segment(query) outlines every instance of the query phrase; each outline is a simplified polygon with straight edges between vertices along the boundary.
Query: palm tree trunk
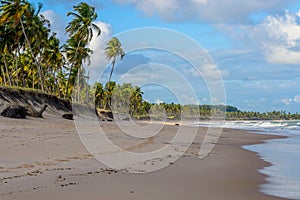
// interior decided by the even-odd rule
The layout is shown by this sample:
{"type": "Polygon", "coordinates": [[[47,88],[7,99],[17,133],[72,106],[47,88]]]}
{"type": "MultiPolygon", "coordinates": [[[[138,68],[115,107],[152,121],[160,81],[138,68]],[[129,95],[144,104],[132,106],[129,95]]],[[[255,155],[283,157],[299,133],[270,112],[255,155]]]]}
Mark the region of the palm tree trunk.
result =
{"type": "MultiPolygon", "coordinates": [[[[108,90],[107,92],[109,92],[111,79],[114,69],[115,63],[116,58],[114,58],[114,60],[112,62],[112,67],[109,78],[108,83],[107,91],[108,90]]],[[[111,106],[111,96],[109,99],[109,103],[108,101],[105,106],[105,111],[107,109],[108,105],[111,106]]]]}
{"type": "Polygon", "coordinates": [[[54,79],[54,95],[57,91],[59,97],[61,97],[59,86],[59,84],[57,80],[56,75],[54,70],[52,70],[52,72],[54,79]]]}
{"type": "Polygon", "coordinates": [[[13,86],[12,85],[10,74],[8,68],[7,64],[8,65],[6,58],[6,52],[5,52],[3,57],[4,59],[4,66],[5,64],[6,73],[8,78],[9,84],[9,86],[13,86]]]}
{"type": "MultiPolygon", "coordinates": [[[[21,69],[22,83],[22,87],[25,87],[25,80],[24,75],[25,77],[24,71],[24,67],[22,64],[21,69]]],[[[20,50],[19,45],[17,49],[18,55],[18,56],[15,56],[15,60],[17,60],[18,57],[20,57],[20,50]]]]}
{"type": "Polygon", "coordinates": [[[4,86],[6,86],[6,82],[7,84],[6,79],[5,73],[2,67],[1,68],[1,72],[3,79],[4,82],[4,86]]]}
{"type": "Polygon", "coordinates": [[[86,84],[86,103],[90,102],[89,101],[89,84],[88,86],[89,80],[89,71],[88,69],[88,74],[86,84]]]}
{"type": "Polygon", "coordinates": [[[77,101],[79,104],[80,100],[80,68],[78,68],[77,73],[77,101]]]}
{"type": "Polygon", "coordinates": [[[16,56],[14,56],[14,64],[15,68],[14,66],[16,73],[16,86],[19,86],[19,80],[18,65],[18,58],[20,55],[19,45],[18,44],[17,51],[18,55],[16,56]]]}
{"type": "Polygon", "coordinates": [[[32,79],[33,77],[32,82],[32,87],[34,90],[35,86],[35,75],[33,73],[33,75],[32,79]]]}
{"type": "Polygon", "coordinates": [[[26,41],[30,50],[30,52],[32,56],[35,66],[36,65],[38,73],[41,86],[42,91],[44,92],[44,86],[42,78],[40,66],[37,62],[34,56],[33,51],[30,44],[29,40],[25,31],[25,29],[22,21],[20,17],[20,22],[22,30],[23,33],[26,41]]]}
{"type": "Polygon", "coordinates": [[[108,88],[109,88],[112,75],[114,70],[115,60],[112,62],[112,67],[109,78],[108,83],[108,88]]]}

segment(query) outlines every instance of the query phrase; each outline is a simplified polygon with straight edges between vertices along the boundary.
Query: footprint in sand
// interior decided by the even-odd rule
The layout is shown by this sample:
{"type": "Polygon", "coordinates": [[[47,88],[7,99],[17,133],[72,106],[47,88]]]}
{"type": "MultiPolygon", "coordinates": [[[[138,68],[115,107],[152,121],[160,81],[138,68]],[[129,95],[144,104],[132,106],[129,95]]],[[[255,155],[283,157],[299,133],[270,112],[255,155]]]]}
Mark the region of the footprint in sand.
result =
{"type": "Polygon", "coordinates": [[[34,168],[35,166],[31,164],[22,164],[18,166],[17,169],[24,168],[34,168]]]}

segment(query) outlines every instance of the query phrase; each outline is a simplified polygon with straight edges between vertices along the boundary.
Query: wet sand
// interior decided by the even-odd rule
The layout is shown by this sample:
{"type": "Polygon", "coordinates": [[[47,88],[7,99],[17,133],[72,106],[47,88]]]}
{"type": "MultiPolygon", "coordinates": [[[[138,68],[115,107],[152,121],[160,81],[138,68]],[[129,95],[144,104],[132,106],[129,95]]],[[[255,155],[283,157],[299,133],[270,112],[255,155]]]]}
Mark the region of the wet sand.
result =
{"type": "MultiPolygon", "coordinates": [[[[202,127],[198,129],[198,133],[190,148],[180,159],[163,169],[151,173],[139,174],[126,173],[108,168],[95,159],[85,148],[81,142],[75,128],[73,121],[52,118],[44,119],[30,119],[19,120],[0,117],[0,200],[32,200],[37,199],[50,200],[54,199],[71,200],[121,199],[125,200],[130,199],[148,200],[157,199],[167,200],[198,199],[213,200],[224,199],[233,200],[237,199],[250,200],[258,199],[263,200],[269,200],[283,199],[262,194],[259,190],[259,185],[264,183],[266,177],[257,170],[269,165],[254,153],[243,149],[241,145],[256,144],[266,139],[275,139],[277,136],[255,134],[240,130],[224,129],[219,140],[211,153],[204,159],[199,159],[197,155],[201,145],[206,128],[202,127]]],[[[146,139],[139,139],[135,140],[123,134],[121,130],[112,122],[101,122],[101,127],[106,131],[113,142],[128,151],[139,152],[147,152],[163,146],[174,134],[179,128],[172,123],[164,126],[159,135],[146,139]]]]}

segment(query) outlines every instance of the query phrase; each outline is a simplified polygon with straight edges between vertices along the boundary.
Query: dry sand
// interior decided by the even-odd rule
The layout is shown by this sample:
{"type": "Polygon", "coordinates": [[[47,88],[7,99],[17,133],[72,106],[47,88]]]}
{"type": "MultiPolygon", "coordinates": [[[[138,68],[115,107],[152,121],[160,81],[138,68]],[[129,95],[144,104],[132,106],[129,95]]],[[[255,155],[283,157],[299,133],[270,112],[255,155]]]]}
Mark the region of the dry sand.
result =
{"type": "MultiPolygon", "coordinates": [[[[205,132],[207,128],[199,128],[197,136],[189,150],[177,161],[169,167],[154,172],[143,174],[132,174],[111,170],[92,157],[81,142],[72,121],[51,118],[47,119],[29,119],[19,120],[0,117],[0,200],[36,200],[40,199],[47,200],[59,199],[64,200],[95,200],[103,199],[108,200],[121,199],[125,200],[130,199],[148,200],[152,199],[175,200],[197,200],[201,199],[208,200],[226,199],[231,200],[275,200],[280,198],[265,195],[259,192],[259,185],[263,183],[266,177],[258,173],[258,169],[265,167],[269,164],[263,161],[254,153],[243,149],[241,145],[261,143],[262,140],[276,138],[276,136],[264,135],[259,135],[240,130],[224,129],[220,139],[211,153],[204,159],[200,160],[197,156],[203,137],[201,133],[205,132]]],[[[110,136],[113,141],[123,148],[135,152],[144,152],[164,145],[177,131],[178,127],[173,125],[164,126],[159,136],[146,139],[133,140],[123,135],[113,122],[102,122],[102,127],[110,136]]]]}

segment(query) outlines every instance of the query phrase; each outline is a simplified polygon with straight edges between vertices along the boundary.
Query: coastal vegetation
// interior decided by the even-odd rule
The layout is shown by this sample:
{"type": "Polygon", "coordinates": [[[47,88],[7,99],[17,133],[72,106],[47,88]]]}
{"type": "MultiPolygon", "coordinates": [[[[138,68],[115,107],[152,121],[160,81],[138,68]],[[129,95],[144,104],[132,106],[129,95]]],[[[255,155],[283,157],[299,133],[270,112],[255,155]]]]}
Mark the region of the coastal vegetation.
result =
{"type": "Polygon", "coordinates": [[[146,119],[151,115],[151,111],[155,110],[155,107],[161,111],[160,113],[165,113],[168,119],[179,119],[183,116],[188,119],[199,118],[203,120],[211,119],[211,117],[216,115],[223,116],[228,120],[285,120],[300,119],[300,114],[281,111],[260,112],[248,111],[242,111],[233,106],[227,105],[183,105],[175,103],[166,103],[164,102],[159,104],[147,102],[142,97],[143,93],[140,87],[134,86],[128,82],[121,85],[112,82],[104,86],[100,83],[95,83],[90,92],[91,94],[95,94],[95,103],[96,107],[104,109],[107,104],[111,102],[111,107],[115,113],[129,113],[132,117],[146,119]]]}
{"type": "Polygon", "coordinates": [[[111,61],[111,69],[108,80],[106,84],[96,82],[92,85],[88,85],[89,76],[85,74],[90,63],[90,57],[93,52],[89,47],[89,43],[93,37],[97,37],[101,34],[101,30],[94,22],[98,18],[95,8],[84,2],[82,2],[77,5],[73,6],[73,11],[68,12],[67,16],[71,18],[70,21],[65,29],[67,37],[66,43],[62,45],[56,33],[52,31],[50,21],[41,14],[42,4],[38,4],[37,7],[26,0],[2,0],[0,6],[0,85],[7,87],[1,91],[15,90],[15,88],[22,88],[19,92],[33,92],[42,93],[69,100],[79,103],[87,103],[86,99],[94,99],[96,108],[105,109],[112,109],[119,113],[129,113],[133,118],[146,119],[151,115],[155,115],[154,110],[164,112],[169,119],[180,119],[183,113],[187,118],[192,118],[199,115],[201,119],[209,119],[214,115],[220,115],[225,117],[230,120],[247,119],[251,120],[300,119],[299,113],[287,113],[284,111],[275,111],[262,113],[254,112],[240,111],[236,107],[225,105],[182,105],[174,103],[163,103],[159,104],[147,102],[143,98],[143,93],[140,87],[127,83],[121,85],[111,81],[111,78],[117,61],[122,60],[125,55],[118,38],[114,37],[108,42],[105,52],[108,60],[111,61]],[[88,89],[76,88],[77,85],[84,85],[88,89]],[[81,84],[76,84],[77,79],[81,84]]]}
{"type": "Polygon", "coordinates": [[[93,37],[94,31],[98,37],[101,33],[100,28],[93,23],[97,18],[95,8],[83,2],[73,7],[75,9],[66,15],[72,17],[65,30],[68,37],[65,44],[61,44],[55,32],[51,31],[50,21],[41,14],[42,4],[38,4],[37,8],[26,0],[3,0],[0,5],[0,84],[4,86],[13,86],[36,89],[65,98],[69,98],[74,90],[76,75],[78,80],[86,81],[84,64],[90,64],[90,57],[93,51],[87,46],[93,37]]]}

